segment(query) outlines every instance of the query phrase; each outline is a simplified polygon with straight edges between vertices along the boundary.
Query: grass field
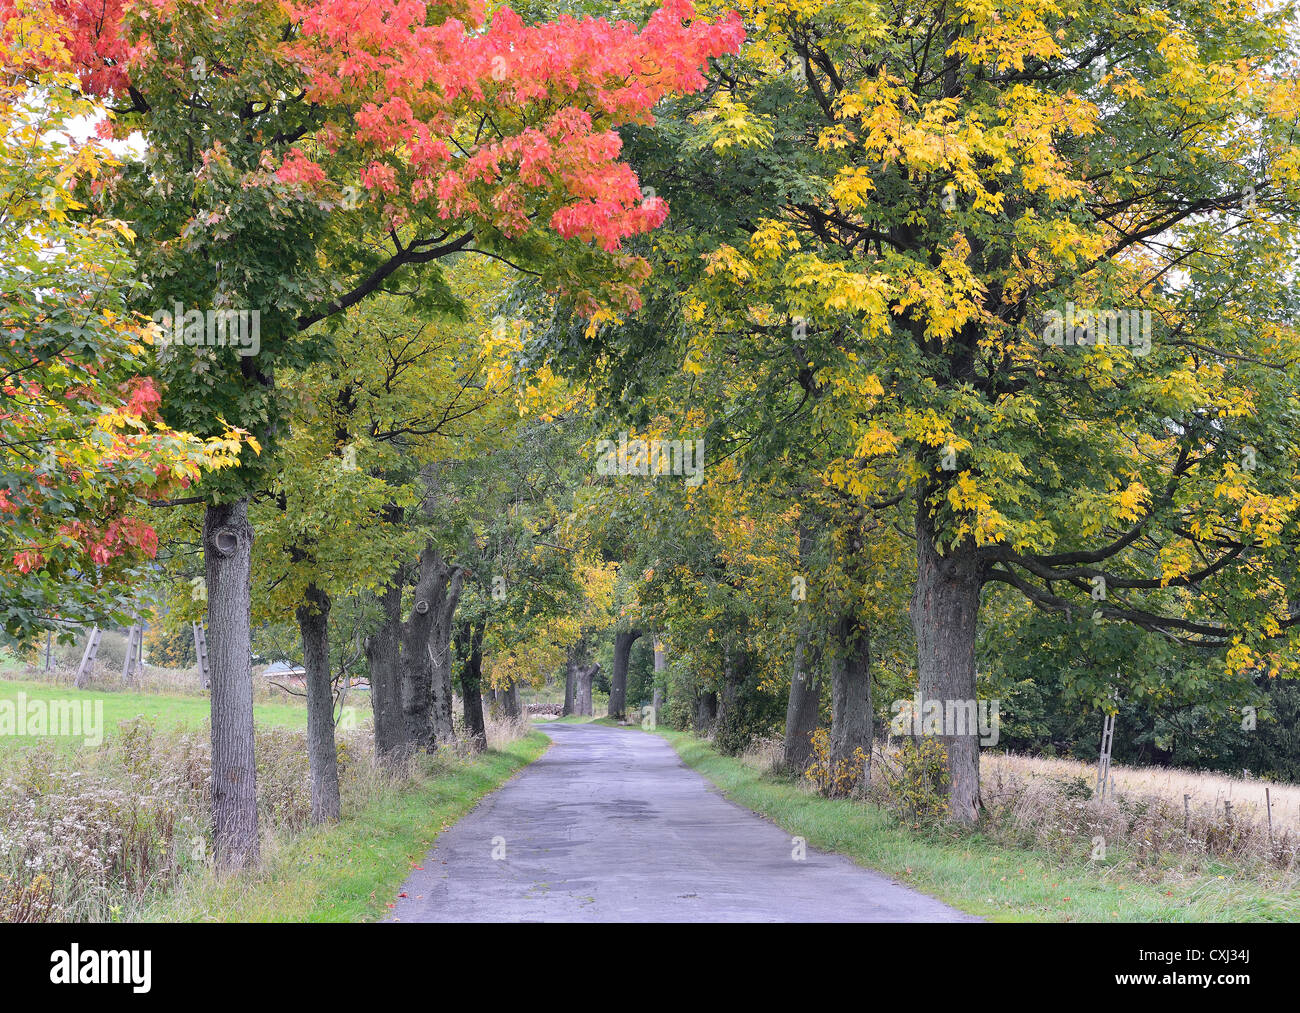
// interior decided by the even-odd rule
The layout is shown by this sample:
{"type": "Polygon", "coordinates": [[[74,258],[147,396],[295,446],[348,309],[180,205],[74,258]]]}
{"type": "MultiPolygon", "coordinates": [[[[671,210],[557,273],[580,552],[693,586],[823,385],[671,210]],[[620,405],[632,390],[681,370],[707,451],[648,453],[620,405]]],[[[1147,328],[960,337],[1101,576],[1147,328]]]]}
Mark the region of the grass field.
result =
{"type": "Polygon", "coordinates": [[[959,835],[941,830],[918,832],[903,826],[883,809],[861,802],[820,798],[791,781],[768,775],[736,758],[721,755],[694,735],[661,728],[656,732],[668,740],[687,764],[716,784],[729,798],[773,820],[793,836],[803,836],[811,846],[842,854],[965,911],[999,921],[1173,922],[1178,921],[1294,921],[1300,918],[1300,896],[1293,879],[1249,876],[1226,864],[1212,862],[1193,877],[1173,870],[1126,868],[1124,851],[1113,847],[1104,861],[1092,862],[1085,848],[1071,865],[1048,853],[1006,847],[977,833],[959,835]]]}
{"type": "MultiPolygon", "coordinates": [[[[119,692],[101,692],[93,689],[81,690],[45,682],[6,678],[0,680],[0,701],[41,701],[47,703],[69,701],[79,704],[83,701],[102,703],[103,732],[106,739],[116,734],[120,722],[142,716],[154,722],[160,731],[197,728],[209,719],[209,699],[202,695],[119,692]]],[[[255,721],[261,726],[306,727],[306,711],[304,707],[289,703],[262,703],[254,706],[255,721]]],[[[19,735],[0,735],[0,750],[25,747],[39,741],[55,742],[70,749],[81,743],[81,739],[48,736],[43,739],[19,735]]]]}
{"type": "Polygon", "coordinates": [[[471,810],[476,802],[540,756],[551,743],[545,735],[533,732],[469,761],[445,760],[426,768],[413,783],[398,791],[381,792],[362,810],[332,828],[307,831],[264,855],[264,868],[254,875],[221,881],[211,876],[195,877],[181,883],[173,893],[142,911],[139,918],[146,921],[302,921],[314,922],[372,921],[385,916],[400,886],[412,868],[420,863],[438,835],[471,810]]]}

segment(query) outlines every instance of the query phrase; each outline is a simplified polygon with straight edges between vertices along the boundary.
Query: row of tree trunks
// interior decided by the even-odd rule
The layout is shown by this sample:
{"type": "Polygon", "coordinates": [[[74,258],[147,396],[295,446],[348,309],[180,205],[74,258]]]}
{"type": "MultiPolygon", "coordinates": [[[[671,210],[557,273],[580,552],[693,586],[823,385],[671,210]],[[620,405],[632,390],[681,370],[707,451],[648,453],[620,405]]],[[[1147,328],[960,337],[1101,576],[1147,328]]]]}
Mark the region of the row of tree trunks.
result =
{"type": "Polygon", "coordinates": [[[460,567],[449,566],[430,542],[421,553],[408,616],[403,620],[402,607],[409,572],[400,566],[380,597],[382,625],[364,644],[370,672],[375,724],[376,751],[383,760],[398,760],[416,751],[430,750],[453,739],[451,668],[451,638],[454,614],[459,601],[463,577],[460,567]]]}
{"type": "Polygon", "coordinates": [[[592,687],[593,679],[600,670],[600,664],[590,664],[589,650],[585,638],[581,638],[568,649],[566,660],[566,698],[563,713],[587,716],[593,716],[592,687]]]}
{"type": "Polygon", "coordinates": [[[336,822],[340,817],[340,794],[335,737],[334,704],[329,654],[328,624],[331,606],[330,596],[312,583],[306,589],[303,602],[295,611],[302,639],[307,701],[307,725],[312,822],[316,824],[336,822]]]}
{"type": "Polygon", "coordinates": [[[513,682],[504,688],[492,688],[492,711],[508,719],[517,719],[523,716],[523,711],[519,695],[518,686],[513,682]]]}
{"type": "Polygon", "coordinates": [[[481,620],[475,623],[465,622],[461,624],[457,639],[458,643],[458,654],[462,660],[460,679],[464,720],[468,745],[472,751],[481,752],[487,749],[487,739],[481,692],[482,644],[486,623],[481,620]]]}
{"type": "Polygon", "coordinates": [[[633,645],[642,635],[642,631],[634,629],[615,634],[613,666],[609,704],[609,716],[618,720],[625,719],[626,701],[627,678],[630,654],[633,645]]]}

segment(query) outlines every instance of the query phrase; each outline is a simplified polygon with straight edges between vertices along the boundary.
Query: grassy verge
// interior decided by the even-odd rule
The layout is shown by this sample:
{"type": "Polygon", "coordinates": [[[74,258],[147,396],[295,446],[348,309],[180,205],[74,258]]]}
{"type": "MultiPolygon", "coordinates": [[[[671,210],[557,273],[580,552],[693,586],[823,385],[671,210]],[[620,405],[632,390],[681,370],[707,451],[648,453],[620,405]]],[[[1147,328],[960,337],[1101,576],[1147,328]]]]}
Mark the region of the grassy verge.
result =
{"type": "Polygon", "coordinates": [[[1092,862],[1086,850],[1072,866],[1046,853],[1005,847],[975,833],[956,836],[939,831],[921,835],[904,827],[884,810],[859,802],[824,799],[713,750],[708,743],[688,733],[658,729],[687,764],[717,785],[728,798],[773,820],[785,830],[820,849],[840,853],[967,912],[998,921],[1123,921],[1146,922],[1199,921],[1293,921],[1300,917],[1300,896],[1273,883],[1241,874],[1227,865],[1211,865],[1203,874],[1192,877],[1124,867],[1124,855],[1111,850],[1110,861],[1092,862]]]}
{"type": "MultiPolygon", "coordinates": [[[[91,689],[82,690],[46,682],[4,678],[0,683],[0,701],[18,702],[20,693],[27,702],[82,701],[102,701],[103,733],[106,739],[118,733],[118,722],[143,716],[164,730],[176,727],[191,729],[201,726],[210,717],[210,704],[207,696],[195,695],[124,692],[102,692],[91,689]]],[[[260,703],[253,708],[257,725],[304,728],[306,724],[306,708],[290,704],[260,703]]],[[[0,749],[17,748],[37,742],[42,738],[19,735],[0,735],[0,749]]],[[[72,748],[79,739],[46,737],[48,741],[54,741],[72,748]]]]}
{"type": "Polygon", "coordinates": [[[210,875],[195,876],[140,913],[144,921],[272,921],[305,922],[371,921],[383,916],[412,867],[420,862],[439,834],[463,816],[483,797],[541,755],[549,745],[548,737],[535,731],[471,761],[446,761],[422,770],[414,784],[380,793],[365,808],[331,828],[309,831],[267,851],[262,869],[257,874],[220,880],[210,875]]]}

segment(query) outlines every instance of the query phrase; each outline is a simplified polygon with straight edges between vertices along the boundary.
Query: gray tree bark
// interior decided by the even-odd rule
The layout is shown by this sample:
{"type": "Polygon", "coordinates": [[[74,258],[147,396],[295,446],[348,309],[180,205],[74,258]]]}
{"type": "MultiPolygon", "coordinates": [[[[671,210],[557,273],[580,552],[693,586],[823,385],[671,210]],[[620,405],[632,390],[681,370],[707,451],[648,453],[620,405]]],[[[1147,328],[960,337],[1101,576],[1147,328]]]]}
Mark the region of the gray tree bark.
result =
{"type": "Polygon", "coordinates": [[[487,749],[487,740],[481,692],[482,643],[486,622],[481,620],[474,624],[466,622],[461,625],[458,639],[462,661],[460,680],[464,721],[470,749],[475,752],[481,752],[487,749]]]}
{"type": "Polygon", "coordinates": [[[406,576],[405,568],[399,567],[388,586],[379,597],[383,619],[380,627],[365,643],[373,710],[376,754],[381,761],[390,762],[400,760],[412,750],[402,712],[400,656],[401,636],[401,608],[406,576]]]}
{"type": "Polygon", "coordinates": [[[633,630],[616,633],[615,638],[609,707],[609,717],[621,720],[625,717],[626,701],[627,674],[631,648],[634,642],[642,636],[642,630],[633,630]]]}
{"type": "Polygon", "coordinates": [[[334,704],[329,656],[328,622],[331,605],[330,596],[312,583],[306,589],[304,602],[297,608],[296,615],[302,639],[307,698],[307,726],[312,818],[314,824],[337,822],[340,817],[340,795],[333,711],[334,704]]]}
{"type": "Polygon", "coordinates": [[[567,716],[575,713],[575,697],[576,667],[570,651],[570,656],[566,661],[565,684],[565,691],[562,712],[562,716],[567,716]]]}
{"type": "Polygon", "coordinates": [[[401,721],[400,749],[431,751],[441,742],[450,742],[452,737],[450,670],[450,647],[451,621],[459,597],[462,571],[445,563],[436,547],[430,542],[422,549],[409,617],[403,622],[399,612],[395,624],[386,623],[381,635],[396,632],[396,648],[377,648],[380,655],[389,650],[396,651],[401,721]]]}
{"type": "Polygon", "coordinates": [[[257,864],[260,854],[257,805],[251,657],[251,552],[255,533],[247,518],[247,499],[232,503],[206,506],[203,533],[208,612],[208,634],[211,695],[212,799],[216,865],[223,870],[236,870],[257,864]]]}
{"type": "MultiPolygon", "coordinates": [[[[919,687],[923,701],[974,701],[976,697],[975,643],[980,593],[985,569],[973,546],[959,545],[946,556],[941,556],[935,544],[934,531],[922,497],[917,517],[918,576],[911,603],[911,618],[918,645],[919,687]]],[[[949,789],[949,819],[959,823],[974,823],[980,808],[978,729],[971,729],[968,735],[945,735],[940,738],[948,755],[949,789]]]]}
{"type": "Polygon", "coordinates": [[[431,751],[436,745],[433,717],[433,664],[430,653],[430,637],[438,614],[439,598],[445,575],[440,555],[432,543],[427,543],[420,555],[420,568],[414,592],[410,614],[402,625],[400,666],[401,680],[401,705],[406,739],[415,750],[431,751]]]}
{"type": "Polygon", "coordinates": [[[576,674],[576,689],[575,693],[577,713],[583,716],[594,716],[592,693],[592,686],[594,677],[600,670],[600,665],[596,663],[586,667],[580,668],[576,674]]]}
{"type": "Polygon", "coordinates": [[[794,649],[790,691],[787,708],[783,749],[783,763],[787,769],[800,773],[806,770],[812,754],[811,737],[817,727],[821,692],[820,673],[820,652],[810,646],[806,616],[794,649]]]}
{"type": "Polygon", "coordinates": [[[432,667],[432,718],[435,740],[439,743],[450,743],[454,737],[451,639],[454,617],[463,587],[463,570],[459,567],[449,567],[439,558],[442,574],[434,599],[435,620],[431,629],[428,648],[432,667]]]}
{"type": "Polygon", "coordinates": [[[858,623],[854,616],[844,615],[837,621],[834,631],[835,649],[831,665],[832,719],[829,741],[832,770],[842,770],[851,765],[856,766],[861,786],[865,788],[869,780],[872,743],[872,722],[869,630],[858,623]],[[855,751],[860,748],[864,755],[860,766],[855,758],[855,751]]]}
{"type": "Polygon", "coordinates": [[[588,646],[585,637],[581,637],[566,651],[566,683],[563,715],[574,714],[582,715],[587,712],[582,709],[582,698],[580,682],[583,673],[587,667],[589,656],[588,646]]]}

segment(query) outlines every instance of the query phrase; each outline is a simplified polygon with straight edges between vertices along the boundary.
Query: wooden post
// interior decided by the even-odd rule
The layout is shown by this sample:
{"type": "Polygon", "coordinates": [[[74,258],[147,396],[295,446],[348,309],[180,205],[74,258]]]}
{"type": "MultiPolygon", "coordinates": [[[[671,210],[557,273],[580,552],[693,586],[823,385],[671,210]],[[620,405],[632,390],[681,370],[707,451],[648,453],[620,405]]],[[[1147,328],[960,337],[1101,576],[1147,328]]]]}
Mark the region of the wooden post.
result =
{"type": "Polygon", "coordinates": [[[45,651],[43,671],[48,672],[52,669],[52,649],[53,635],[52,631],[47,631],[47,642],[45,651]]]}
{"type": "Polygon", "coordinates": [[[1272,846],[1273,840],[1273,824],[1271,810],[1271,799],[1270,790],[1268,786],[1265,787],[1266,801],[1266,808],[1270,843],[1272,846]]]}
{"type": "Polygon", "coordinates": [[[143,628],[140,624],[134,624],[129,628],[128,640],[122,673],[123,681],[127,681],[134,676],[138,676],[143,673],[142,654],[143,628]]]}
{"type": "Polygon", "coordinates": [[[1108,713],[1105,717],[1100,751],[1098,776],[1095,793],[1101,801],[1105,801],[1106,795],[1110,780],[1109,775],[1115,723],[1115,715],[1108,713]]]}
{"type": "Polygon", "coordinates": [[[1185,810],[1185,830],[1189,829],[1190,817],[1190,806],[1189,802],[1190,798],[1190,793],[1184,793],[1183,797],[1185,810]]]}
{"type": "Polygon", "coordinates": [[[82,687],[96,659],[102,633],[98,626],[93,626],[75,677],[74,684],[78,689],[82,687]]]}
{"type": "Polygon", "coordinates": [[[202,622],[194,621],[192,626],[196,657],[200,675],[201,689],[210,689],[210,673],[205,633],[202,622]]]}
{"type": "Polygon", "coordinates": [[[122,678],[124,682],[128,680],[131,667],[131,662],[134,651],[136,632],[136,627],[133,623],[128,630],[128,637],[122,670],[122,678]]]}

